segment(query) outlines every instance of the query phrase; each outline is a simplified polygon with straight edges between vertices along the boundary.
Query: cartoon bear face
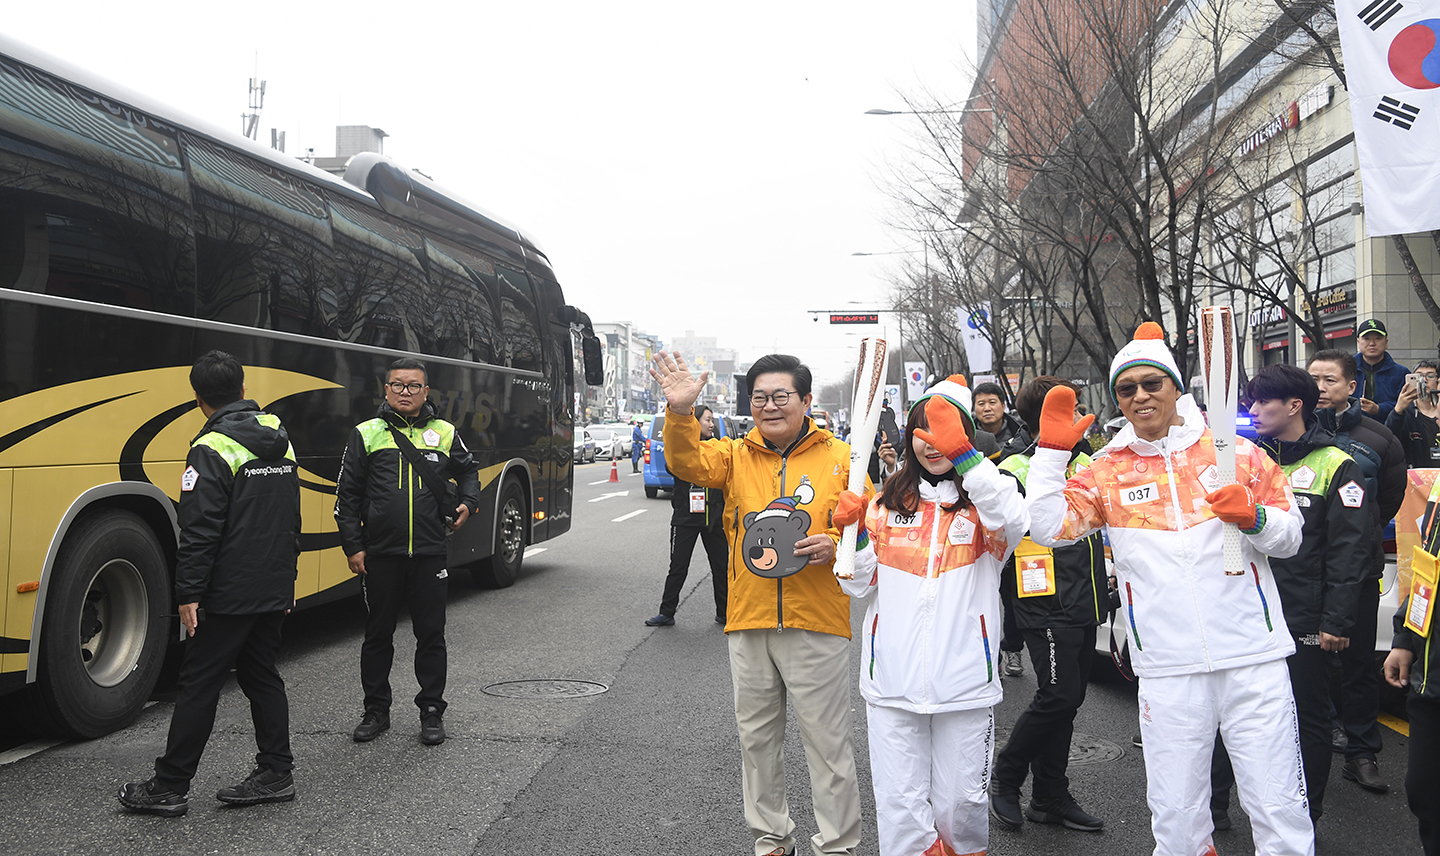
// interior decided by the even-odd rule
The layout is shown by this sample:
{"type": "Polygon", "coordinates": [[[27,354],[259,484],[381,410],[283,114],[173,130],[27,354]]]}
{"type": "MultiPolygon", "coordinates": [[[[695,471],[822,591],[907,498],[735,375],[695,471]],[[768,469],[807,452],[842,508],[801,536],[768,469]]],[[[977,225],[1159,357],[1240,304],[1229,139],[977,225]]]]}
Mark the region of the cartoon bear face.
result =
{"type": "Polygon", "coordinates": [[[812,518],[805,510],[795,510],[784,514],[773,511],[747,513],[743,519],[745,527],[741,548],[746,567],[753,573],[764,578],[778,579],[795,574],[808,563],[808,557],[794,555],[795,544],[807,537],[812,518]]]}

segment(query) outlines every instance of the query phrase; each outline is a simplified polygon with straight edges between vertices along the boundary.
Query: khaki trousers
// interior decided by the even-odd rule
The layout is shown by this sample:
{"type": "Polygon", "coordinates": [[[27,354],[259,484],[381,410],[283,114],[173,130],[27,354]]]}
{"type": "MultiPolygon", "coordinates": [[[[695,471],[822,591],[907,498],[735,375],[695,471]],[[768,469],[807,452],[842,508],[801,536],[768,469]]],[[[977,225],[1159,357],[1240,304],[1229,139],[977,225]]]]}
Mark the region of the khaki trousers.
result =
{"type": "Polygon", "coordinates": [[[861,839],[858,781],[853,757],[849,641],[845,637],[797,629],[736,630],[727,634],[740,747],[745,817],[754,837],[756,855],[768,854],[777,847],[793,850],[795,843],[786,794],[784,749],[787,695],[793,704],[809,768],[817,832],[810,841],[816,856],[853,855],[861,839]]]}

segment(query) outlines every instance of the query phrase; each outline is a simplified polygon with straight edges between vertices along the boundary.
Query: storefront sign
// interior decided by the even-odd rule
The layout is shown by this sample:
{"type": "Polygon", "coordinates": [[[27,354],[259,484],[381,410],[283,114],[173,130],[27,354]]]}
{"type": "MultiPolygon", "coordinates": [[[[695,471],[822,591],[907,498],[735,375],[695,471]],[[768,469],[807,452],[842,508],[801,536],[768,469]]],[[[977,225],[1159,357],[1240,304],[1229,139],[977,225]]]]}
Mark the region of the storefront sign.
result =
{"type": "Polygon", "coordinates": [[[1265,326],[1283,321],[1287,318],[1285,307],[1278,305],[1271,305],[1253,310],[1248,317],[1249,326],[1254,327],[1265,326]]]}

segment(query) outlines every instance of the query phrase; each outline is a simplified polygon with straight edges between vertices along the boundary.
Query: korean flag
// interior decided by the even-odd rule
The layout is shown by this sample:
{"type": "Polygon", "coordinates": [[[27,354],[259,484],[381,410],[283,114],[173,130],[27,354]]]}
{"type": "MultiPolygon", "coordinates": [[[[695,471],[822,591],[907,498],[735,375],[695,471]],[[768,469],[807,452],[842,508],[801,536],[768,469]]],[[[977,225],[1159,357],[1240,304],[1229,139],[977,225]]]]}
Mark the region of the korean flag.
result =
{"type": "Polygon", "coordinates": [[[1433,0],[1337,0],[1336,6],[1366,209],[1366,233],[1372,237],[1440,229],[1440,3],[1433,0]]]}

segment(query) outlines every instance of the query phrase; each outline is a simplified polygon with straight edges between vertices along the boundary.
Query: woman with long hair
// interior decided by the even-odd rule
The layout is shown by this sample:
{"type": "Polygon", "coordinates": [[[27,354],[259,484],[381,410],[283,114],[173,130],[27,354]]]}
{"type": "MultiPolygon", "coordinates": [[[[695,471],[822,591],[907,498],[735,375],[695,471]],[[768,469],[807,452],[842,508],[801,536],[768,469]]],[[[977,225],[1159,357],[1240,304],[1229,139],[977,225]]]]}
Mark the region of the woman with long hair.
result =
{"type": "Polygon", "coordinates": [[[1000,629],[999,583],[1002,566],[1028,527],[1028,517],[1016,485],[971,445],[976,426],[970,411],[971,396],[963,378],[957,375],[933,385],[912,407],[904,432],[905,461],[871,506],[856,494],[844,493],[833,518],[838,526],[861,521],[854,578],[839,581],[850,596],[872,599],[863,623],[860,689],[867,702],[870,753],[882,856],[984,853],[988,845],[988,782],[994,747],[993,708],[1003,696],[995,659],[1000,629]]]}

